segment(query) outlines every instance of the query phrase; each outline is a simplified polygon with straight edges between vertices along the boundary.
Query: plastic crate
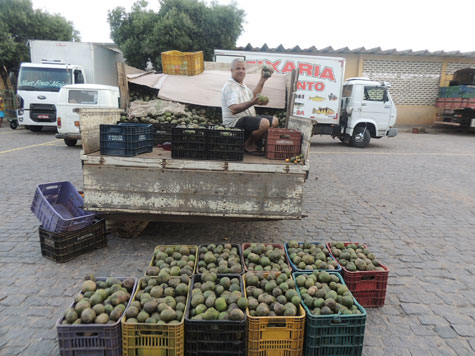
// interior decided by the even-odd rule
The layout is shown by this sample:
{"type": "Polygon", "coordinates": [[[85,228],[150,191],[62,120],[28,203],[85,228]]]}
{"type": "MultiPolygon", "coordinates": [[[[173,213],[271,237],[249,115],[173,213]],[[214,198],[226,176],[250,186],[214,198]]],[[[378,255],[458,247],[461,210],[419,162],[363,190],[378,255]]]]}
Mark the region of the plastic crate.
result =
{"type": "MultiPolygon", "coordinates": [[[[255,316],[251,316],[249,312],[249,308],[246,309],[248,337],[247,347],[249,356],[301,356],[303,350],[305,323],[306,312],[300,304],[297,316],[275,316],[271,317],[255,316]]],[[[245,277],[243,277],[244,291],[247,298],[245,277]]]]}
{"type": "MultiPolygon", "coordinates": [[[[231,244],[232,247],[236,247],[238,249],[238,253],[239,255],[242,268],[241,269],[240,274],[244,273],[244,261],[241,245],[237,244],[231,244]]],[[[202,274],[199,270],[198,264],[200,260],[199,256],[201,247],[206,247],[209,245],[207,244],[203,244],[198,246],[197,261],[194,273],[200,275],[202,274]]],[[[225,274],[227,273],[218,273],[221,275],[227,275],[232,274],[234,273],[225,274]]]]}
{"type": "Polygon", "coordinates": [[[153,125],[152,123],[153,133],[153,141],[155,146],[159,144],[162,144],[166,142],[172,142],[172,129],[177,126],[176,124],[166,123],[154,123],[153,125]]]}
{"type": "MultiPolygon", "coordinates": [[[[364,308],[355,300],[353,300],[362,314],[345,315],[337,314],[323,316],[321,315],[312,315],[306,305],[302,305],[306,312],[304,353],[303,351],[303,356],[361,356],[363,348],[366,319],[367,314],[364,308]]],[[[293,278],[295,279],[302,274],[309,274],[312,272],[293,272],[293,278]]],[[[346,284],[339,273],[331,272],[329,273],[337,275],[341,283],[346,284]]],[[[300,297],[301,297],[300,290],[296,287],[300,297]]]]}
{"type": "MultiPolygon", "coordinates": [[[[188,298],[187,311],[185,315],[185,351],[186,355],[195,356],[222,355],[228,355],[243,356],[247,355],[246,350],[246,324],[247,320],[245,314],[245,319],[241,321],[223,320],[211,320],[207,321],[201,320],[192,320],[189,315],[191,311],[191,298],[188,298]]],[[[240,279],[241,291],[244,297],[244,289],[241,275],[237,274],[217,274],[218,279],[223,277],[236,278],[240,279]]],[[[192,279],[192,284],[191,291],[196,282],[201,282],[201,275],[194,275],[192,279]]]]}
{"type": "Polygon", "coordinates": [[[220,130],[212,128],[207,130],[208,138],[208,153],[207,158],[211,160],[238,161],[242,161],[244,153],[244,131],[235,129],[222,129],[220,130]]]}
{"type": "Polygon", "coordinates": [[[112,125],[100,124],[100,151],[101,155],[110,155],[126,157],[136,156],[143,153],[152,152],[153,148],[153,130],[151,124],[123,123],[116,125],[112,125]]]}
{"type": "MultiPolygon", "coordinates": [[[[127,323],[125,320],[125,315],[121,317],[123,356],[184,356],[184,316],[179,324],[169,324],[165,325],[141,323],[127,323]]],[[[141,289],[141,282],[143,278],[138,281],[136,290],[131,300],[135,300],[136,295],[141,289]]],[[[190,293],[188,293],[186,305],[188,302],[190,293]]],[[[187,311],[185,307],[185,316],[187,311]]]]}
{"type": "Polygon", "coordinates": [[[207,159],[207,129],[203,128],[193,129],[195,128],[182,128],[176,127],[172,129],[172,139],[171,156],[175,159],[207,159]]]}
{"type": "MultiPolygon", "coordinates": [[[[276,247],[282,249],[284,252],[285,259],[288,266],[291,271],[292,271],[292,268],[289,262],[289,260],[286,253],[285,254],[285,249],[283,245],[281,244],[268,243],[264,243],[265,246],[271,245],[274,247],[276,247]]],[[[242,251],[243,255],[245,250],[247,248],[252,244],[250,243],[243,243],[242,246],[242,251]]],[[[246,265],[244,262],[244,271],[247,272],[248,272],[248,270],[246,265]]],[[[262,272],[269,272],[267,271],[259,271],[262,272]]],[[[258,271],[252,271],[255,272],[260,272],[258,271]]],[[[243,257],[243,261],[244,260],[244,256],[243,257]]]]}
{"type": "Polygon", "coordinates": [[[296,156],[300,154],[301,150],[301,144],[302,136],[301,132],[292,129],[270,128],[268,131],[266,144],[265,149],[266,159],[284,159],[296,156]]]}
{"type": "MultiPolygon", "coordinates": [[[[61,356],[122,356],[122,343],[121,336],[122,332],[120,319],[113,324],[91,324],[67,325],[61,324],[65,317],[61,317],[56,324],[59,351],[61,356]]],[[[135,277],[135,284],[130,296],[134,295],[137,284],[135,277]]],[[[98,281],[106,281],[107,278],[100,277],[95,279],[98,281]]],[[[122,281],[127,278],[117,278],[122,281]]],[[[132,299],[130,297],[127,308],[132,299]]],[[[70,304],[72,308],[75,303],[70,304]]]]}
{"type": "MultiPolygon", "coordinates": [[[[158,245],[154,248],[154,252],[150,261],[149,266],[155,266],[155,252],[158,248],[163,247],[174,247],[179,245],[158,245]]],[[[198,258],[198,246],[196,245],[184,245],[189,248],[194,248],[196,252],[195,253],[195,262],[193,270],[192,275],[195,274],[198,258]]],[[[152,277],[154,276],[149,276],[152,277]]]]}
{"type": "Polygon", "coordinates": [[[31,207],[31,211],[36,215],[44,229],[49,231],[58,233],[61,232],[78,230],[91,224],[94,219],[95,213],[88,212],[83,209],[83,200],[73,184],[67,181],[63,181],[38,185],[35,192],[31,207]]]}
{"type": "MultiPolygon", "coordinates": [[[[297,272],[313,272],[310,270],[304,270],[300,269],[294,264],[290,258],[290,256],[288,250],[288,242],[284,243],[284,247],[287,258],[292,269],[292,271],[297,272]]],[[[342,269],[340,265],[338,263],[338,266],[333,269],[317,269],[320,271],[336,272],[341,273],[342,269]]],[[[318,245],[322,244],[326,247],[328,246],[319,242],[310,242],[313,244],[318,245]]],[[[330,253],[329,255],[334,261],[335,259],[330,253]]],[[[299,242],[299,244],[303,243],[304,242],[299,242]]]]}
{"type": "MultiPolygon", "coordinates": [[[[367,308],[374,307],[379,307],[384,305],[389,272],[389,268],[384,265],[380,264],[384,271],[349,271],[342,265],[342,273],[344,281],[353,295],[362,306],[367,308]]],[[[361,245],[367,249],[367,245],[356,243],[345,243],[345,246],[352,244],[361,245]]],[[[331,254],[331,243],[326,244],[331,254]]]]}
{"type": "Polygon", "coordinates": [[[172,50],[172,51],[161,52],[162,68],[164,74],[179,75],[186,75],[190,76],[199,74],[204,71],[203,51],[195,52],[183,52],[172,50]]]}
{"type": "Polygon", "coordinates": [[[47,230],[40,226],[39,229],[39,233],[41,252],[43,256],[55,262],[60,263],[68,262],[76,257],[91,251],[107,246],[106,233],[106,226],[104,218],[96,221],[93,225],[74,231],[59,233],[54,233],[47,230]]]}

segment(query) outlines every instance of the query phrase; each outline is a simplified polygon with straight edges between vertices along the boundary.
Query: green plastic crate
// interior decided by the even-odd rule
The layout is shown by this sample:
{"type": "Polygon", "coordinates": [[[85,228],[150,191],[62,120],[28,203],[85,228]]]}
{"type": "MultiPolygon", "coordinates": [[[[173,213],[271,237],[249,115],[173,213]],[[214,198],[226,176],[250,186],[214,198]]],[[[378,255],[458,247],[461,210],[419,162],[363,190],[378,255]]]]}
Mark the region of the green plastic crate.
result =
{"type": "MultiPolygon", "coordinates": [[[[313,316],[307,306],[303,302],[302,304],[306,312],[304,344],[304,356],[362,356],[367,312],[354,298],[354,302],[362,314],[348,315],[341,315],[337,314],[324,316],[313,316]]],[[[293,272],[294,281],[299,275],[310,274],[313,272],[293,272]]],[[[335,272],[328,273],[337,275],[341,283],[345,285],[344,281],[340,274],[335,272]]],[[[299,296],[301,297],[299,288],[296,286],[299,296]]]]}

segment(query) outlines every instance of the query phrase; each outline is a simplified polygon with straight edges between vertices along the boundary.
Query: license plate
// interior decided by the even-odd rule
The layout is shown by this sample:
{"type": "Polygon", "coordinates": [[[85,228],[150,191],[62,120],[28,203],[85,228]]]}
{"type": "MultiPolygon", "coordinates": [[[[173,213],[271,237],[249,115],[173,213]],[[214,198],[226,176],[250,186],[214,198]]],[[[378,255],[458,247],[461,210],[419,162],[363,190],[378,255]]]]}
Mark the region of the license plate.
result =
{"type": "Polygon", "coordinates": [[[41,119],[48,119],[49,117],[49,115],[38,115],[38,118],[41,119]]]}

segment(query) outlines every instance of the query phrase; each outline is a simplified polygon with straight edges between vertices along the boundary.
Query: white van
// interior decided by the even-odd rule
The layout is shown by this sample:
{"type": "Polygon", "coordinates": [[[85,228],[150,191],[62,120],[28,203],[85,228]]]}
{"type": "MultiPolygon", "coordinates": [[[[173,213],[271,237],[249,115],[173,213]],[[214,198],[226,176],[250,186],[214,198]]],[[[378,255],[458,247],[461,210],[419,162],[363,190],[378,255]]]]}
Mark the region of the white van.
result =
{"type": "Polygon", "coordinates": [[[118,109],[120,105],[120,93],[118,87],[112,86],[93,84],[75,84],[64,86],[60,89],[56,106],[57,108],[57,131],[56,138],[63,139],[67,146],[75,146],[77,142],[81,137],[80,132],[79,114],[76,109],[85,108],[107,108],[118,109]]]}

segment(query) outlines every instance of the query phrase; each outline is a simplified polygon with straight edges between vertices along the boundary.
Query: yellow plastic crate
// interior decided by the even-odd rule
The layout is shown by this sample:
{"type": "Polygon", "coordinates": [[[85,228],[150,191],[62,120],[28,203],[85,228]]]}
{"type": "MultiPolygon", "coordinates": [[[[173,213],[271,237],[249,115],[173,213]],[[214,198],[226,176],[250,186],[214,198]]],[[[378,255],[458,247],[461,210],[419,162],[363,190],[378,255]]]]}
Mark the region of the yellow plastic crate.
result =
{"type": "MultiPolygon", "coordinates": [[[[186,308],[180,324],[164,325],[141,323],[127,323],[125,313],[121,319],[122,333],[122,342],[123,356],[184,356],[184,316],[187,311],[186,308]]],[[[141,282],[143,278],[141,278],[138,283],[137,287],[132,299],[134,301],[138,292],[141,290],[141,282]]],[[[186,305],[188,305],[188,300],[190,293],[188,293],[186,305]]],[[[191,279],[188,286],[190,289],[191,283],[191,279]]]]}
{"type": "MultiPolygon", "coordinates": [[[[287,316],[259,317],[254,317],[249,314],[249,308],[246,308],[248,336],[248,356],[301,356],[303,351],[306,312],[300,304],[298,315],[294,317],[287,316]]],[[[244,274],[243,279],[245,295],[247,298],[245,276],[244,274]]],[[[268,272],[263,275],[268,275],[268,272]]]]}
{"type": "Polygon", "coordinates": [[[161,52],[162,65],[163,73],[167,74],[176,75],[186,75],[190,76],[199,74],[204,71],[203,51],[195,52],[184,52],[173,50],[172,51],[161,52]]]}
{"type": "MultiPolygon", "coordinates": [[[[195,253],[195,263],[193,269],[193,276],[196,272],[196,271],[198,260],[198,255],[199,257],[198,250],[198,245],[182,245],[190,248],[194,248],[196,252],[195,253]]],[[[152,256],[152,258],[149,264],[149,266],[155,266],[155,251],[160,248],[163,247],[168,248],[166,247],[171,247],[180,246],[178,245],[159,245],[154,248],[154,252],[152,256]]],[[[190,275],[190,281],[191,279],[192,275],[191,277],[190,275]]]]}

